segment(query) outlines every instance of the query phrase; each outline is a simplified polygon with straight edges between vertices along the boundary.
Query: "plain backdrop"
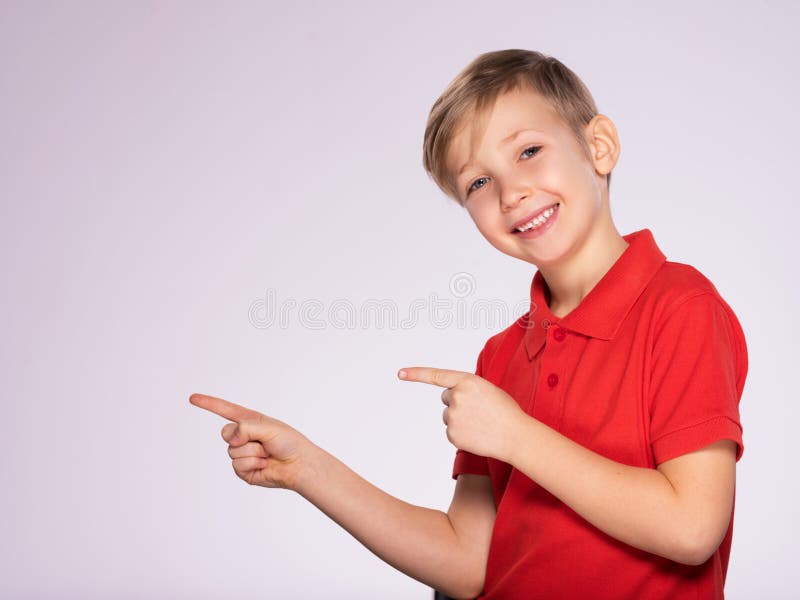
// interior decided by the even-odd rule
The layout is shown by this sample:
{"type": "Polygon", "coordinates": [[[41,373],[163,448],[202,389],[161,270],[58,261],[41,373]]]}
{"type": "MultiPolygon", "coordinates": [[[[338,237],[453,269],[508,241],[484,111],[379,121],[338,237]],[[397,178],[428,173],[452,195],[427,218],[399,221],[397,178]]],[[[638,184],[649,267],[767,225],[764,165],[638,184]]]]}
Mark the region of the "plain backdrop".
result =
{"type": "Polygon", "coordinates": [[[740,407],[746,452],[738,465],[735,528],[726,592],[729,599],[793,597],[799,493],[793,431],[800,413],[796,389],[798,214],[798,10],[792,2],[460,2],[0,2],[0,227],[2,411],[0,422],[0,596],[11,598],[431,598],[430,589],[389,567],[294,492],[249,487],[234,475],[220,432],[224,420],[187,403],[193,391],[220,396],[287,421],[375,484],[406,501],[446,510],[455,484],[449,475],[455,451],[444,436],[439,388],[397,381],[397,368],[417,364],[472,371],[485,340],[524,312],[535,267],[500,254],[482,238],[465,211],[444,196],[422,170],[422,135],[431,104],[460,70],[482,51],[529,48],[556,56],[580,76],[617,127],[622,149],[611,187],[612,211],[620,233],[649,228],[669,260],[692,264],[709,277],[740,319],[748,341],[750,368],[740,407]],[[483,302],[508,308],[507,318],[458,321],[458,311],[483,302]],[[446,307],[439,319],[417,309],[437,302],[446,307]],[[382,322],[367,315],[374,306],[387,315],[382,322]]]}

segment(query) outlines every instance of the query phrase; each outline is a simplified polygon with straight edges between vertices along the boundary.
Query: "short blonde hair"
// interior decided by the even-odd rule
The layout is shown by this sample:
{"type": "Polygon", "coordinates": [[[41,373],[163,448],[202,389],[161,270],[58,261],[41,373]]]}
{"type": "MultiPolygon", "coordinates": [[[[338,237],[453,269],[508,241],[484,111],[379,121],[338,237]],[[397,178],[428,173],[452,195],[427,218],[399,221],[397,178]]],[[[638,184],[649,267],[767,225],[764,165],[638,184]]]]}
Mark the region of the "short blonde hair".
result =
{"type": "MultiPolygon", "coordinates": [[[[446,160],[450,144],[465,118],[472,116],[477,140],[481,137],[487,116],[485,109],[493,105],[500,94],[526,85],[544,99],[571,130],[589,159],[590,151],[584,135],[584,128],[598,112],[593,97],[586,86],[577,75],[557,59],[535,51],[519,49],[507,49],[481,54],[465,67],[450,83],[431,108],[425,130],[423,148],[423,167],[442,191],[461,205],[460,195],[456,189],[453,174],[448,171],[446,160]]],[[[605,178],[610,187],[610,173],[605,178]]]]}

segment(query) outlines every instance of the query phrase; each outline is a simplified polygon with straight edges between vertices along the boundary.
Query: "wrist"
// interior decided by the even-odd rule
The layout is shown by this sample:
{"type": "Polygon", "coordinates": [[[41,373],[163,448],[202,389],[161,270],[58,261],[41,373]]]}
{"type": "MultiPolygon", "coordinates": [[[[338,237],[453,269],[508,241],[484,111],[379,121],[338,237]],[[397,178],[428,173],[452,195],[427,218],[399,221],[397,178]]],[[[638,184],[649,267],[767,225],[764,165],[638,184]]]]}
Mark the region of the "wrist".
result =
{"type": "Polygon", "coordinates": [[[527,450],[531,437],[530,428],[533,418],[526,413],[520,410],[511,421],[509,428],[505,437],[506,446],[504,452],[505,456],[500,460],[516,467],[519,463],[519,459],[527,450]]]}
{"type": "Polygon", "coordinates": [[[287,483],[287,488],[292,490],[305,497],[312,493],[314,483],[319,481],[321,474],[325,472],[324,465],[327,454],[324,450],[309,440],[306,440],[305,446],[298,455],[296,468],[293,481],[287,483]]]}

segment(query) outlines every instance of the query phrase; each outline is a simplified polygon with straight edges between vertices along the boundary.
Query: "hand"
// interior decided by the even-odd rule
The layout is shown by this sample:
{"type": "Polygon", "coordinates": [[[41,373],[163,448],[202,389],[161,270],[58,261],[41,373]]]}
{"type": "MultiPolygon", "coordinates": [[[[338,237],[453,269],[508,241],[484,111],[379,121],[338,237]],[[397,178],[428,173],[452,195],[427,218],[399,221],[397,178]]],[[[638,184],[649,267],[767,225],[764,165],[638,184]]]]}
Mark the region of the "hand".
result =
{"type": "Polygon", "coordinates": [[[222,399],[201,394],[191,394],[190,403],[219,415],[234,422],[225,425],[221,432],[222,438],[229,444],[228,451],[234,470],[238,476],[249,484],[273,488],[283,488],[295,490],[302,465],[302,459],[311,442],[296,430],[284,423],[260,413],[222,399]]]}
{"type": "Polygon", "coordinates": [[[440,396],[445,406],[443,416],[448,440],[459,449],[509,462],[513,450],[517,426],[527,416],[514,399],[503,390],[473,373],[425,367],[402,368],[398,373],[399,378],[408,381],[417,381],[446,388],[440,396]]]}

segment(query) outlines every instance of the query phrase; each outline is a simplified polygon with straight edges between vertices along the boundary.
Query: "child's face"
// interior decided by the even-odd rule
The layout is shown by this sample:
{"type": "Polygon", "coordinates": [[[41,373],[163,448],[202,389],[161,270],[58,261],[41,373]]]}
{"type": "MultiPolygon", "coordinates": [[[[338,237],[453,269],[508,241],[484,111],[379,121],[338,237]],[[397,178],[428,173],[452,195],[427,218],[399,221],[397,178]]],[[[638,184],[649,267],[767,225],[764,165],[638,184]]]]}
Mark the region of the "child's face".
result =
{"type": "Polygon", "coordinates": [[[460,198],[479,230],[488,241],[501,252],[539,266],[565,261],[576,255],[590,237],[605,236],[612,228],[605,176],[613,167],[618,155],[618,142],[613,125],[608,118],[600,115],[587,125],[586,132],[592,156],[600,158],[590,160],[570,129],[539,95],[527,88],[523,87],[500,95],[490,113],[482,140],[472,140],[471,126],[462,127],[453,139],[447,155],[447,164],[451,173],[456,173],[455,182],[460,198]],[[548,220],[521,234],[515,226],[530,221],[528,217],[557,205],[548,220]],[[613,138],[611,148],[607,145],[609,132],[613,138]],[[605,120],[596,128],[598,117],[605,120]],[[524,129],[516,138],[509,137],[524,129]],[[601,136],[588,135],[599,131],[601,136]],[[472,144],[475,153],[470,157],[472,144]],[[470,165],[458,172],[469,161],[470,165]]]}

